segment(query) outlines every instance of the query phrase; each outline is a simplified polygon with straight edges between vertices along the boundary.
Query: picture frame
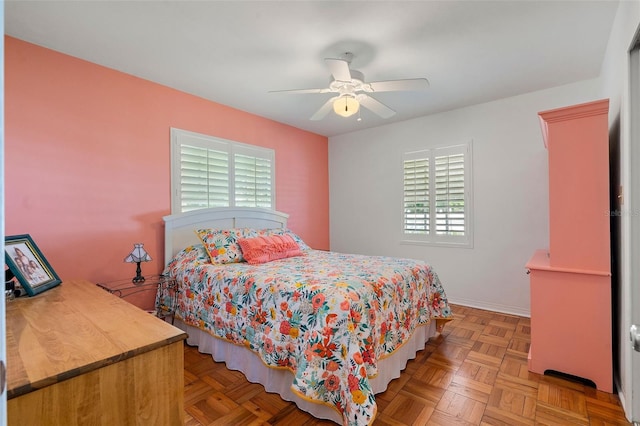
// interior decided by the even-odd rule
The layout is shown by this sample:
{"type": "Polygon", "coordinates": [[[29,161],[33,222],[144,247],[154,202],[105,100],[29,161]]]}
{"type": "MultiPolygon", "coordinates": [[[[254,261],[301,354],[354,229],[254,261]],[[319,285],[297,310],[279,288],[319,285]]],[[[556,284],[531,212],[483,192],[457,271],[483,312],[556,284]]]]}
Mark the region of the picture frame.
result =
{"type": "Polygon", "coordinates": [[[33,240],[29,234],[5,236],[5,261],[8,267],[29,296],[33,296],[56,286],[62,282],[33,240]]]}

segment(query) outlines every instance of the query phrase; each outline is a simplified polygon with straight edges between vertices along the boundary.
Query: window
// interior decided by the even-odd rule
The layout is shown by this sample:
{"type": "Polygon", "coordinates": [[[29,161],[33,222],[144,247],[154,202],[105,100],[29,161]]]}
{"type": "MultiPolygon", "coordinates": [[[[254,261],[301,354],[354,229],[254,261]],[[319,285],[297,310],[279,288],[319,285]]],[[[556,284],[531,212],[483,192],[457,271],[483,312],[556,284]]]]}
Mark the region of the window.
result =
{"type": "Polygon", "coordinates": [[[471,248],[473,242],[471,224],[472,201],[471,192],[471,142],[463,144],[404,153],[403,161],[403,241],[409,242],[463,246],[471,248]]]}
{"type": "Polygon", "coordinates": [[[275,208],[275,177],[274,150],[240,143],[177,129],[171,129],[172,157],[172,212],[176,213],[211,207],[252,207],[275,208]]]}

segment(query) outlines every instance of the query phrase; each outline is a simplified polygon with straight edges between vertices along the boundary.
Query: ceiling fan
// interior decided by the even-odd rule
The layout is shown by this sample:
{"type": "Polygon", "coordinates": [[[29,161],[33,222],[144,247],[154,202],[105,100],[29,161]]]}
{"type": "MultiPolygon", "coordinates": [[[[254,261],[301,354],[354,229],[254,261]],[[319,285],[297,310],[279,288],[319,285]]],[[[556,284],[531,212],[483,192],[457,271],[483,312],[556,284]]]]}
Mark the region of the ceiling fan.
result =
{"type": "Polygon", "coordinates": [[[359,71],[350,69],[350,64],[353,57],[352,53],[346,52],[343,59],[326,58],[325,62],[331,74],[331,80],[328,88],[283,90],[271,91],[273,93],[305,94],[312,93],[333,93],[337,94],[325,102],[316,113],[311,116],[310,120],[321,120],[333,109],[336,114],[344,117],[348,117],[358,112],[361,105],[383,118],[388,118],[395,115],[395,111],[369,95],[369,93],[396,91],[415,91],[427,89],[430,85],[426,78],[391,80],[372,82],[365,82],[364,75],[359,71]]]}

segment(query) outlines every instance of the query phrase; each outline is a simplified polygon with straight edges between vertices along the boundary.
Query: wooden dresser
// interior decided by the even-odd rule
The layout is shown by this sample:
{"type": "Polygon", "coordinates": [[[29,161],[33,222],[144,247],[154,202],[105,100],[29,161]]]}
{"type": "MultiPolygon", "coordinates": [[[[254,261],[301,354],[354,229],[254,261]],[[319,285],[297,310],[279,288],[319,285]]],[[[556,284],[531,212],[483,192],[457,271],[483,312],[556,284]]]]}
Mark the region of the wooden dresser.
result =
{"type": "Polygon", "coordinates": [[[531,346],[529,356],[529,370],[538,373],[557,372],[592,381],[598,389],[608,392],[613,390],[610,239],[609,183],[608,99],[539,113],[549,158],[549,214],[550,244],[549,249],[538,250],[526,265],[530,273],[531,311],[531,346]]]}
{"type": "Polygon", "coordinates": [[[59,286],[33,297],[8,301],[6,307],[8,425],[180,425],[184,424],[184,375],[183,342],[187,334],[87,281],[77,280],[64,282],[59,286]]]}

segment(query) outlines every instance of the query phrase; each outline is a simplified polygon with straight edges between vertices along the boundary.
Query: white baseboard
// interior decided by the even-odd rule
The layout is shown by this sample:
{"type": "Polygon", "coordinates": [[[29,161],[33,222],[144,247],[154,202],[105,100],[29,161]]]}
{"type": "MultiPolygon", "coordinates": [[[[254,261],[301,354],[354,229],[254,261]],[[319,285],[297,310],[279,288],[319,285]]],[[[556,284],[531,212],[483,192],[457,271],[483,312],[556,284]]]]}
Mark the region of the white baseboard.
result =
{"type": "MultiPolygon", "coordinates": [[[[480,301],[461,298],[454,298],[456,299],[449,298],[450,303],[481,309],[502,313],[526,317],[530,317],[530,310],[511,306],[507,306],[484,301],[480,301]]],[[[454,313],[455,316],[455,310],[454,313]]]]}

